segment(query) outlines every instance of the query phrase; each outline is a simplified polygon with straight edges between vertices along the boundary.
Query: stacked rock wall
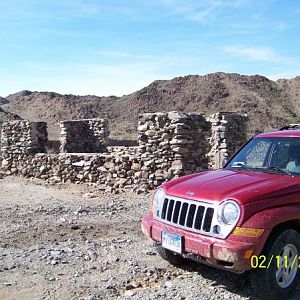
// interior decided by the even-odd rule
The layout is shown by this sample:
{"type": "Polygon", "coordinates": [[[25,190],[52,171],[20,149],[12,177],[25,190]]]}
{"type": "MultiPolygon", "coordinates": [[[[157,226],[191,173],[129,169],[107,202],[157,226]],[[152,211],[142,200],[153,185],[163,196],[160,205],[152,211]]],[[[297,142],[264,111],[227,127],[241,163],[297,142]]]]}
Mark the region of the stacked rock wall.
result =
{"type": "Polygon", "coordinates": [[[40,152],[45,152],[48,140],[47,129],[47,123],[43,122],[32,122],[21,120],[16,121],[6,122],[2,123],[2,128],[1,145],[3,153],[32,154],[40,152]]]}
{"type": "Polygon", "coordinates": [[[96,183],[108,188],[112,191],[116,189],[126,188],[132,188],[137,189],[141,180],[134,169],[135,165],[140,164],[138,157],[133,156],[125,151],[120,152],[110,153],[88,154],[48,154],[40,153],[33,156],[28,156],[17,162],[12,174],[19,175],[29,178],[37,178],[45,180],[50,183],[68,182],[73,183],[96,183]]]}
{"type": "Polygon", "coordinates": [[[230,158],[247,140],[247,116],[234,113],[226,112],[219,112],[212,115],[206,119],[212,124],[211,131],[211,135],[209,139],[209,143],[211,148],[208,154],[209,161],[208,168],[213,169],[221,168],[224,160],[230,158]]]}
{"type": "Polygon", "coordinates": [[[207,120],[202,114],[189,114],[181,112],[148,113],[140,116],[138,129],[139,135],[139,147],[126,147],[122,146],[104,147],[108,132],[106,120],[87,120],[62,122],[62,138],[63,144],[60,150],[73,153],[50,154],[45,152],[47,141],[46,123],[42,122],[15,121],[3,123],[2,132],[2,150],[3,156],[2,169],[7,174],[21,175],[30,178],[38,178],[51,182],[70,182],[77,183],[86,182],[102,184],[109,190],[133,188],[134,190],[145,191],[153,188],[168,180],[178,176],[200,171],[209,168],[219,168],[223,156],[230,155],[244,142],[246,137],[245,125],[246,117],[229,113],[219,113],[212,116],[207,120]],[[101,153],[91,153],[100,149],[101,153]]]}
{"type": "Polygon", "coordinates": [[[209,150],[209,145],[207,139],[210,133],[210,125],[202,114],[189,114],[182,112],[177,112],[173,112],[144,114],[140,116],[138,129],[139,135],[139,151],[143,165],[141,169],[141,177],[151,185],[156,186],[167,179],[175,178],[175,176],[188,174],[199,171],[207,167],[207,159],[206,155],[209,150]]]}
{"type": "Polygon", "coordinates": [[[2,125],[1,146],[2,154],[2,169],[6,171],[14,173],[16,171],[17,163],[18,161],[22,162],[29,156],[46,151],[46,146],[48,141],[47,130],[47,124],[44,122],[33,122],[18,120],[19,121],[4,122],[2,125]]]}
{"type": "MultiPolygon", "coordinates": [[[[7,175],[19,175],[28,178],[37,178],[45,180],[50,183],[68,182],[75,183],[81,183],[85,182],[101,184],[112,192],[118,189],[127,187],[137,189],[139,188],[140,178],[139,174],[136,170],[137,166],[141,166],[137,147],[108,147],[106,153],[88,154],[72,154],[64,153],[54,154],[44,153],[47,147],[47,136],[46,123],[42,122],[16,121],[4,122],[2,130],[1,149],[3,154],[2,169],[7,175]]],[[[81,122],[74,122],[77,126],[81,122]]],[[[83,123],[86,124],[86,119],[83,123]]]]}
{"type": "Polygon", "coordinates": [[[106,119],[87,119],[83,120],[64,121],[60,123],[61,131],[61,142],[60,153],[91,153],[106,152],[106,147],[107,139],[109,134],[108,123],[106,119]]]}

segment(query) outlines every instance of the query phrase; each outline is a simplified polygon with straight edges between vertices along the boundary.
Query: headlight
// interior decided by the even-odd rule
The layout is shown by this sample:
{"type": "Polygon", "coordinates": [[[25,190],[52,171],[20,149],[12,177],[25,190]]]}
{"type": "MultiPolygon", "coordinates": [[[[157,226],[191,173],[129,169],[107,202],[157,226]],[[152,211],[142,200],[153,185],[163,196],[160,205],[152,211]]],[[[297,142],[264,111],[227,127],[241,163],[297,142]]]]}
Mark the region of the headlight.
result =
{"type": "Polygon", "coordinates": [[[221,222],[227,225],[231,225],[235,223],[239,219],[241,210],[239,204],[234,201],[230,200],[229,201],[225,201],[220,207],[218,211],[218,216],[219,222],[221,222]]]}
{"type": "Polygon", "coordinates": [[[155,217],[160,217],[160,215],[159,215],[162,209],[163,203],[164,203],[165,195],[163,188],[159,188],[155,193],[154,197],[153,198],[153,213],[155,217]]]}

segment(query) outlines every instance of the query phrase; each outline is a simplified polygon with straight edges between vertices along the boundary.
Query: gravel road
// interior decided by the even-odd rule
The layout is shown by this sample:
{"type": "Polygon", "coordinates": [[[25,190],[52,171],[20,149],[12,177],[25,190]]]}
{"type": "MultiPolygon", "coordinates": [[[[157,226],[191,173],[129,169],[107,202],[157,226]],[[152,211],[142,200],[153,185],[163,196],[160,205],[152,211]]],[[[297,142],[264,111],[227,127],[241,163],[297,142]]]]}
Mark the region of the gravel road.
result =
{"type": "MultiPolygon", "coordinates": [[[[0,183],[0,299],[175,299],[256,299],[251,289],[248,274],[238,275],[218,270],[191,262],[184,268],[177,268],[170,265],[158,256],[151,242],[140,232],[140,219],[147,207],[147,196],[134,194],[128,192],[116,195],[104,193],[94,186],[80,185],[64,185],[48,186],[38,181],[29,181],[15,177],[4,177],[0,183]]],[[[299,290],[293,299],[300,299],[300,290],[299,290]]]]}

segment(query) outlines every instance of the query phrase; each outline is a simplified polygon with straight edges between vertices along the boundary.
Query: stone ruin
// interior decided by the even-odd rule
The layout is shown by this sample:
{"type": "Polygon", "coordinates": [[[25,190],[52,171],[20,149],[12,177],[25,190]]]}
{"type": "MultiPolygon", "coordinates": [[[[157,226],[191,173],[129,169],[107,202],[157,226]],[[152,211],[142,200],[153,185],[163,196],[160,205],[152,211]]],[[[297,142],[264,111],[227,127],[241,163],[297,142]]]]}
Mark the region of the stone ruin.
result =
{"type": "Polygon", "coordinates": [[[160,180],[171,179],[179,175],[189,174],[206,168],[208,161],[206,154],[208,152],[209,146],[207,138],[210,133],[210,123],[206,121],[205,116],[198,114],[189,114],[182,112],[170,112],[166,113],[152,113],[144,114],[140,116],[138,129],[139,135],[138,141],[140,158],[143,163],[143,167],[142,178],[146,179],[148,183],[154,186],[158,185],[160,180]]]}
{"type": "Polygon", "coordinates": [[[106,152],[107,137],[109,136],[108,123],[106,119],[83,119],[85,120],[68,121],[64,121],[60,123],[61,131],[61,136],[60,140],[61,144],[60,148],[60,152],[65,153],[93,153],[106,152]]]}
{"type": "Polygon", "coordinates": [[[32,122],[21,120],[2,123],[1,147],[2,153],[2,170],[8,175],[18,175],[30,178],[39,178],[51,183],[67,182],[76,183],[88,182],[98,184],[108,191],[116,192],[122,189],[132,189],[138,191],[145,191],[155,188],[165,181],[183,175],[201,171],[207,169],[215,169],[221,167],[223,158],[232,155],[236,149],[246,141],[246,116],[232,113],[217,113],[206,119],[201,113],[168,112],[149,113],[140,115],[138,129],[138,146],[134,147],[107,146],[107,140],[109,132],[107,119],[91,119],[61,122],[61,142],[60,153],[47,153],[47,124],[43,122],[32,122]]]}
{"type": "Polygon", "coordinates": [[[48,139],[47,128],[47,124],[44,122],[37,122],[21,121],[17,120],[19,121],[4,122],[1,127],[2,127],[1,134],[1,148],[2,170],[8,170],[9,174],[13,174],[18,173],[18,169],[16,168],[17,162],[22,162],[28,157],[32,156],[40,152],[45,152],[48,139]]]}
{"type": "Polygon", "coordinates": [[[223,160],[231,157],[247,140],[246,116],[228,112],[219,113],[214,114],[206,119],[211,123],[211,134],[208,140],[210,146],[210,150],[207,155],[208,159],[208,169],[216,169],[222,167],[223,160]]]}
{"type": "Polygon", "coordinates": [[[34,154],[40,152],[45,152],[48,139],[47,128],[47,123],[43,122],[16,121],[15,121],[10,122],[4,122],[2,125],[1,144],[1,148],[3,153],[17,154],[22,155],[27,155],[34,154]]]}

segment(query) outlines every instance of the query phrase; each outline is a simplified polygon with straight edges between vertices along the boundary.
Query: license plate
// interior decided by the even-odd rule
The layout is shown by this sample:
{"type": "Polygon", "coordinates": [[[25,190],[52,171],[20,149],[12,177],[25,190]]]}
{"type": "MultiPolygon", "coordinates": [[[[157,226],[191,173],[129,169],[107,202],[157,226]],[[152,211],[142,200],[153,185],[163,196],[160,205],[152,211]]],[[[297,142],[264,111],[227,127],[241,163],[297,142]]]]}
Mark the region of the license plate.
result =
{"type": "Polygon", "coordinates": [[[177,253],[182,253],[182,249],[183,241],[182,236],[164,231],[163,230],[161,238],[162,246],[162,247],[177,253]]]}

